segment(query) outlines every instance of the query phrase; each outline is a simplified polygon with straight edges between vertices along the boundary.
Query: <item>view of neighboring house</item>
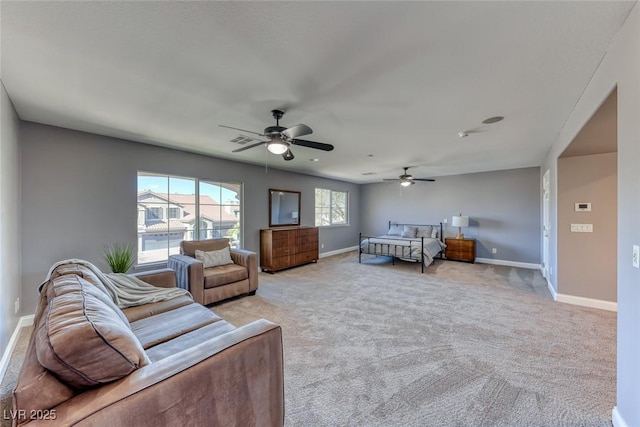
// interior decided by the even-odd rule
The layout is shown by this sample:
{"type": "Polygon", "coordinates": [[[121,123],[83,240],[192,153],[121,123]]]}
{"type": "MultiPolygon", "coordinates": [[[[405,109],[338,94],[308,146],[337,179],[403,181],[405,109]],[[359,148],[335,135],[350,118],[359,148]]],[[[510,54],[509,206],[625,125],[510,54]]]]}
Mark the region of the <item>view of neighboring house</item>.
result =
{"type": "Polygon", "coordinates": [[[208,195],[199,195],[199,204],[196,204],[196,196],[192,194],[166,193],[159,193],[148,190],[138,193],[138,263],[145,263],[167,260],[168,255],[179,253],[179,248],[181,240],[198,240],[223,237],[229,238],[232,247],[237,247],[239,240],[239,222],[240,206],[238,201],[228,201],[223,206],[208,195]]]}

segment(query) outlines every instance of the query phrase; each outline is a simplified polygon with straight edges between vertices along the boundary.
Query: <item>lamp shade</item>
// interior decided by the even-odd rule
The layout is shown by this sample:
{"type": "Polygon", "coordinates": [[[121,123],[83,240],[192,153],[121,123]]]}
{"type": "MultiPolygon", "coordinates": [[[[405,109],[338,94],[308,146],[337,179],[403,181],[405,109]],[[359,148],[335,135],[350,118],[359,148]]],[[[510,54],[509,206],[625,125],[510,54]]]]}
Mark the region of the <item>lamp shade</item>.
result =
{"type": "Polygon", "coordinates": [[[451,225],[455,227],[467,227],[469,224],[469,217],[460,215],[458,216],[453,216],[451,225]]]}

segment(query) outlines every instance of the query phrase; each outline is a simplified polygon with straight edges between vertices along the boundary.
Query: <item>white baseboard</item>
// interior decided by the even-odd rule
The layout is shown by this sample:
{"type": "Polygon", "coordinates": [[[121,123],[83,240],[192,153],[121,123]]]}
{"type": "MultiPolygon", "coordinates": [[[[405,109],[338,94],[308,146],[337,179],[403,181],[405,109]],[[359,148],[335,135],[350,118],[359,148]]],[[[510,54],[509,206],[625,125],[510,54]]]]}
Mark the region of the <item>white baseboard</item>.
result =
{"type": "Polygon", "coordinates": [[[31,315],[24,316],[19,319],[15,329],[14,330],[0,362],[0,383],[4,378],[4,376],[8,367],[10,359],[16,344],[20,331],[22,327],[33,325],[34,315],[31,315]]]}
{"type": "Polygon", "coordinates": [[[550,292],[554,301],[557,301],[558,299],[558,295],[556,291],[551,283],[547,278],[546,280],[547,284],[550,292]]]}
{"type": "Polygon", "coordinates": [[[617,303],[615,302],[600,300],[576,296],[560,294],[557,294],[556,300],[559,302],[588,307],[600,309],[617,312],[617,303]]]}
{"type": "Polygon", "coordinates": [[[515,267],[529,269],[536,269],[540,270],[542,265],[538,264],[519,262],[504,260],[484,258],[476,258],[474,262],[479,263],[497,265],[515,267]]]}
{"type": "Polygon", "coordinates": [[[344,248],[332,251],[324,252],[319,254],[319,258],[323,258],[348,252],[355,251],[358,249],[358,246],[351,246],[353,247],[344,248]]]}
{"type": "Polygon", "coordinates": [[[617,405],[612,411],[612,422],[614,427],[628,427],[628,425],[624,420],[620,414],[618,410],[617,405]]]}

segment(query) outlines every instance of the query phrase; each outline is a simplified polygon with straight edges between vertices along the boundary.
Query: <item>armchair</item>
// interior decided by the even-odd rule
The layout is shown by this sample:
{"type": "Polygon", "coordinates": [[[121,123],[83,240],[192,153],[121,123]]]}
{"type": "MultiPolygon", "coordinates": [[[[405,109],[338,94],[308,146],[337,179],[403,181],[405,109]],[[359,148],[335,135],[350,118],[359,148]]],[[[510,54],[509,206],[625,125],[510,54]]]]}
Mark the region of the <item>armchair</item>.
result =
{"type": "Polygon", "coordinates": [[[240,249],[230,249],[230,256],[234,263],[205,268],[203,262],[195,258],[195,250],[206,252],[221,250],[229,246],[229,240],[224,238],[195,241],[182,241],[180,245],[180,254],[169,256],[168,267],[176,271],[178,286],[189,290],[196,302],[207,305],[243,294],[254,295],[258,287],[257,253],[240,249]]]}

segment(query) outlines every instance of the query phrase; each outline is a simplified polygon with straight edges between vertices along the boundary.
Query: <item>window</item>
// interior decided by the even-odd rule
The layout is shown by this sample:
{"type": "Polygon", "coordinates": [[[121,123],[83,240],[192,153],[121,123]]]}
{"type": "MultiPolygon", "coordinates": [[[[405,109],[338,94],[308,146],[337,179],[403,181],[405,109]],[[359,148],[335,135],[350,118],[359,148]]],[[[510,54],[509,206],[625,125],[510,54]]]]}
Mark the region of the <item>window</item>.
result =
{"type": "Polygon", "coordinates": [[[154,221],[161,220],[162,218],[162,208],[158,207],[148,207],[146,210],[146,219],[150,221],[154,221]]]}
{"type": "Polygon", "coordinates": [[[348,192],[316,188],[315,191],[315,225],[319,226],[344,225],[348,224],[348,192]]]}
{"type": "Polygon", "coordinates": [[[204,181],[194,178],[161,175],[138,171],[138,195],[137,199],[138,209],[138,265],[166,261],[170,255],[179,253],[180,242],[184,240],[197,240],[222,237],[229,237],[232,247],[240,247],[241,235],[241,184],[204,181]],[[166,212],[166,218],[162,215],[166,212]]]}
{"type": "Polygon", "coordinates": [[[168,209],[168,213],[167,215],[168,219],[179,219],[180,217],[180,208],[176,207],[169,207],[168,209]]]}

